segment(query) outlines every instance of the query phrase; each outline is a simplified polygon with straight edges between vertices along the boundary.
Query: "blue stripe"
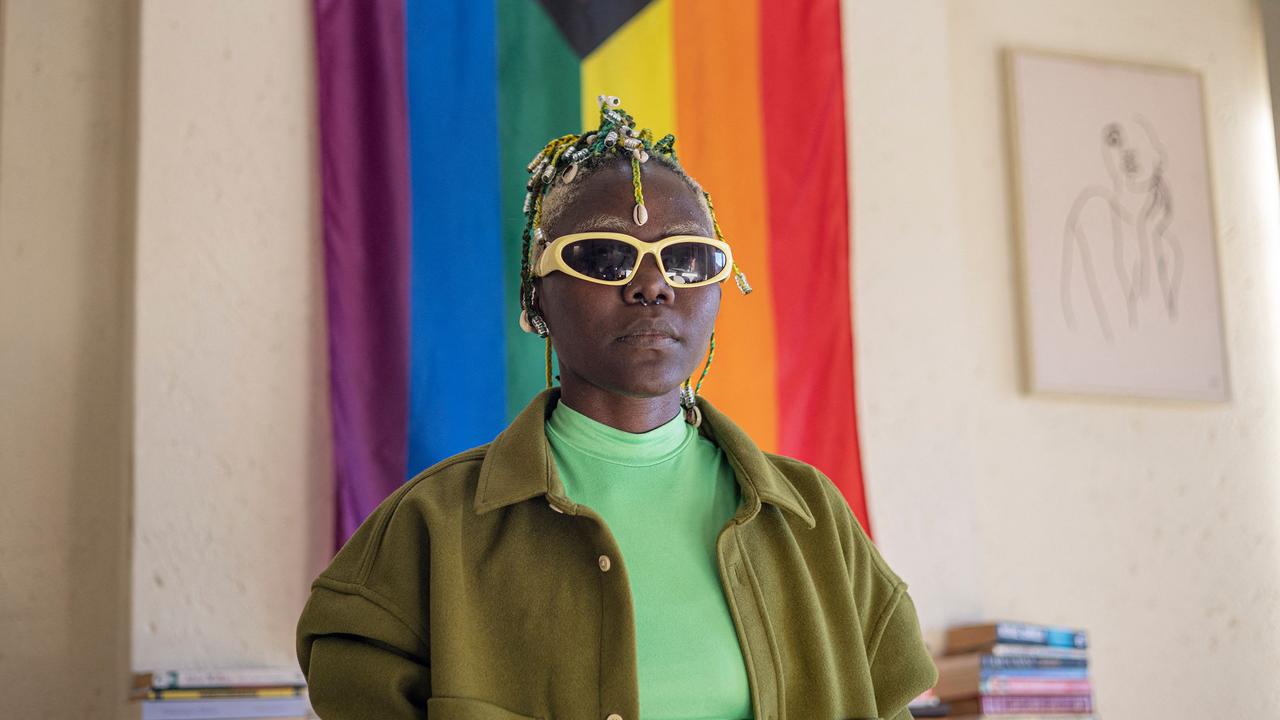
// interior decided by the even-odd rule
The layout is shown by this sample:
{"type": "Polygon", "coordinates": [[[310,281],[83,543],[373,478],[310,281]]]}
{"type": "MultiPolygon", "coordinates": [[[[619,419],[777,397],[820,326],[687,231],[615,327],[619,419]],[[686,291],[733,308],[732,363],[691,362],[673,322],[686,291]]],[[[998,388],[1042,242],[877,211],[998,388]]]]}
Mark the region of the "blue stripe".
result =
{"type": "Polygon", "coordinates": [[[497,118],[496,19],[493,1],[406,0],[406,48],[412,211],[411,325],[407,470],[409,476],[448,456],[492,439],[506,424],[506,384],[503,291],[504,266],[500,230],[500,201],[497,118]]]}

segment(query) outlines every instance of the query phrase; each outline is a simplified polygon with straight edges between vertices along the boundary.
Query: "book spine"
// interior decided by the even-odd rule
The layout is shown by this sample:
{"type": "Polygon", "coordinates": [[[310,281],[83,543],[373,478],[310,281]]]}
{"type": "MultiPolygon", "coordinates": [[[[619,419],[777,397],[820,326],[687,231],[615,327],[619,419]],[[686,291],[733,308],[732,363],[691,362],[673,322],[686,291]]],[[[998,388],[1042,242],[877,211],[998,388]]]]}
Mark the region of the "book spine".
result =
{"type": "Polygon", "coordinates": [[[216,688],[182,689],[171,689],[149,690],[144,697],[151,700],[182,700],[233,697],[268,698],[295,697],[301,695],[305,689],[300,687],[218,687],[216,688]]]}
{"type": "Polygon", "coordinates": [[[152,689],[189,689],[213,687],[254,687],[305,686],[305,679],[300,670],[281,668],[258,668],[254,669],[187,670],[156,671],[152,673],[151,682],[152,689]]]}
{"type": "Polygon", "coordinates": [[[1039,695],[1035,696],[981,696],[981,712],[989,714],[1026,713],[1085,713],[1092,712],[1092,699],[1090,695],[1068,696],[1039,695]]]}
{"type": "Polygon", "coordinates": [[[1003,643],[1051,646],[1052,647],[1087,648],[1087,639],[1084,631],[1080,630],[1011,622],[1002,622],[996,624],[996,643],[1003,643]]]}
{"type": "Polygon", "coordinates": [[[979,684],[979,692],[984,695],[1087,695],[1091,693],[1091,685],[1087,679],[1049,679],[1022,677],[995,677],[982,680],[979,684]]]}
{"type": "Polygon", "coordinates": [[[979,676],[980,681],[1003,678],[1008,679],[1012,678],[1050,680],[1088,680],[1087,670],[1079,668],[1069,668],[1067,669],[1025,670],[1016,670],[982,671],[979,676]]]}
{"type": "Polygon", "coordinates": [[[999,656],[1024,656],[1081,659],[1088,658],[1086,649],[1077,648],[1031,645],[1005,644],[996,644],[990,648],[989,654],[999,656]]]}
{"type": "Polygon", "coordinates": [[[984,671],[989,670],[995,671],[1002,670],[1039,670],[1044,669],[1087,668],[1087,658],[1047,657],[1008,655],[1002,656],[983,654],[981,658],[981,666],[984,671]]]}
{"type": "Polygon", "coordinates": [[[267,699],[239,698],[188,700],[149,700],[142,703],[142,720],[229,720],[245,718],[281,718],[303,716],[309,713],[309,705],[304,697],[267,699]]]}

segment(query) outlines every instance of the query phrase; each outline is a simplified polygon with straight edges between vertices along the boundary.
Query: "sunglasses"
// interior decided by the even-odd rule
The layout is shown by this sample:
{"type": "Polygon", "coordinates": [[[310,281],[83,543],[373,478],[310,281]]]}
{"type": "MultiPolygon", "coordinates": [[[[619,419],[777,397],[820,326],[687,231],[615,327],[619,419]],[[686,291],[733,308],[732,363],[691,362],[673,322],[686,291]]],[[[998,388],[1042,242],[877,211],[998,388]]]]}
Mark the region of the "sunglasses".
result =
{"type": "Polygon", "coordinates": [[[664,278],[673,287],[698,287],[723,281],[731,274],[733,265],[732,254],[728,244],[718,239],[689,235],[676,235],[653,242],[647,242],[623,233],[601,231],[576,233],[558,237],[543,250],[536,264],[535,275],[541,277],[558,270],[576,278],[600,284],[618,286],[627,284],[638,269],[645,255],[652,253],[664,278]]]}

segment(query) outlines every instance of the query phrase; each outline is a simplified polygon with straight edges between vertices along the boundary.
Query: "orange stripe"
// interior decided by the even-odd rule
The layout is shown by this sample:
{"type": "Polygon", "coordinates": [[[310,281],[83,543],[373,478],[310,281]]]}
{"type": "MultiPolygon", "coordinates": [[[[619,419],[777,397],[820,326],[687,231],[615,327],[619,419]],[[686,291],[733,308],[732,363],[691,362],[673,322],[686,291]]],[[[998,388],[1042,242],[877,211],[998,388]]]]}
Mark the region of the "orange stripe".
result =
{"type": "Polygon", "coordinates": [[[686,171],[703,185],[714,201],[717,217],[738,263],[755,290],[744,298],[731,281],[726,282],[716,334],[718,352],[702,392],[743,427],[764,450],[776,450],[778,434],[776,383],[775,329],[768,253],[763,137],[759,80],[759,16],[757,2],[738,3],[728,12],[724,4],[694,0],[674,0],[673,16],[676,100],[676,150],[686,171]]]}

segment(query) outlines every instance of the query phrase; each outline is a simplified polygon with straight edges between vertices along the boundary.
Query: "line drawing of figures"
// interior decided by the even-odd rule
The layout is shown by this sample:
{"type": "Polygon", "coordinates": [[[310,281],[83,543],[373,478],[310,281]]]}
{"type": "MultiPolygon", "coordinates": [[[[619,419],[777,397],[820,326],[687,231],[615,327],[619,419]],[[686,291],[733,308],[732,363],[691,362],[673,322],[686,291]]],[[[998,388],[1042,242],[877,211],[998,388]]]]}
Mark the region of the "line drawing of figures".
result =
{"type": "Polygon", "coordinates": [[[1149,120],[1136,114],[1127,128],[1122,122],[1108,122],[1102,129],[1101,156],[1111,184],[1091,184],[1080,191],[1071,206],[1064,223],[1060,294],[1062,313],[1068,328],[1075,331],[1077,324],[1073,285],[1077,271],[1082,277],[1102,337],[1110,344],[1115,340],[1114,316],[1123,315],[1131,331],[1139,331],[1143,301],[1151,296],[1154,284],[1159,286],[1158,303],[1168,321],[1176,323],[1183,268],[1183,249],[1172,227],[1174,215],[1173,197],[1165,176],[1167,153],[1149,120]],[[1105,266],[1108,253],[1111,260],[1110,274],[1105,266]]]}

